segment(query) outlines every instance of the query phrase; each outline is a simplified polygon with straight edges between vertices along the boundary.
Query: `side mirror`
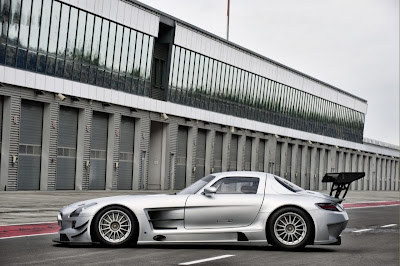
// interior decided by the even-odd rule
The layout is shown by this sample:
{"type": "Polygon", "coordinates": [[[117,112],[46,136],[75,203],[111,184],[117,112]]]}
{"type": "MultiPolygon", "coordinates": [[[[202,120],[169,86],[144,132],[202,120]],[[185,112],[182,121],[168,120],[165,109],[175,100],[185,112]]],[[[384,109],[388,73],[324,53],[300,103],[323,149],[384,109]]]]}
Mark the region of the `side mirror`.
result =
{"type": "Polygon", "coordinates": [[[208,196],[209,195],[215,194],[217,190],[217,188],[215,187],[208,187],[204,189],[204,195],[208,196]]]}

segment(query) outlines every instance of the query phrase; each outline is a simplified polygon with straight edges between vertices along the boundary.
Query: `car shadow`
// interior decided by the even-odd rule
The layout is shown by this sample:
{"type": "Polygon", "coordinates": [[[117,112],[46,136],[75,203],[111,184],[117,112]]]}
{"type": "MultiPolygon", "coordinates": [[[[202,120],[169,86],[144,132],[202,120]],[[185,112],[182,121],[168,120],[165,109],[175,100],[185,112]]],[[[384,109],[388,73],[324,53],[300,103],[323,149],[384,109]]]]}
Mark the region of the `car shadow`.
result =
{"type": "MultiPolygon", "coordinates": [[[[268,246],[237,245],[186,245],[182,244],[152,245],[134,245],[132,244],[121,247],[114,247],[112,248],[125,249],[136,249],[140,250],[147,249],[153,249],[165,250],[169,249],[192,250],[194,249],[199,250],[239,250],[260,251],[283,252],[289,252],[276,247],[268,245],[268,246]]],[[[329,253],[336,252],[336,249],[318,246],[307,246],[301,249],[289,251],[290,252],[309,253],[329,253]]],[[[110,247],[103,246],[99,244],[87,244],[83,245],[75,244],[73,245],[56,243],[52,246],[59,248],[78,248],[101,249],[109,249],[110,247]]]]}

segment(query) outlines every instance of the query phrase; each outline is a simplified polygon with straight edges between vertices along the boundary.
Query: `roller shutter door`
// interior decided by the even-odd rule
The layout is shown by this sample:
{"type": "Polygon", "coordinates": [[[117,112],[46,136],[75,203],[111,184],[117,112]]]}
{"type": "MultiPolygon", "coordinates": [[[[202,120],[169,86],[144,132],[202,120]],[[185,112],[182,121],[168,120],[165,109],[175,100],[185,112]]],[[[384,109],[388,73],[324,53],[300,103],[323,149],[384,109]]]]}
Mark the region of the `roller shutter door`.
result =
{"type": "MultiPolygon", "coordinates": [[[[2,124],[3,120],[2,122],[3,116],[3,98],[4,97],[0,96],[0,147],[1,147],[2,139],[2,124]]],[[[1,157],[1,148],[0,149],[0,159],[1,157]]]]}
{"type": "Polygon", "coordinates": [[[252,147],[252,142],[253,138],[249,137],[246,137],[245,150],[245,161],[244,170],[249,171],[251,170],[251,165],[252,147]]]}
{"type": "Polygon", "coordinates": [[[232,134],[231,138],[230,153],[230,165],[229,170],[232,171],[236,171],[237,169],[238,151],[238,137],[239,136],[232,134]]]}
{"type": "Polygon", "coordinates": [[[280,176],[281,176],[280,170],[281,160],[281,154],[282,144],[281,142],[277,142],[276,147],[275,157],[274,174],[280,176]]]}
{"type": "Polygon", "coordinates": [[[78,121],[78,109],[68,107],[60,106],[59,122],[58,143],[58,148],[56,180],[56,190],[73,190],[75,187],[76,154],[77,141],[78,121]]]}
{"type": "Polygon", "coordinates": [[[264,139],[260,139],[259,141],[258,152],[258,166],[257,170],[263,172],[264,172],[264,167],[265,149],[265,141],[264,139]]]}
{"type": "Polygon", "coordinates": [[[135,122],[134,118],[126,117],[122,117],[121,122],[121,130],[120,134],[121,138],[120,143],[119,166],[118,189],[122,190],[125,189],[130,190],[132,189],[133,167],[134,142],[135,122]]]}
{"type": "Polygon", "coordinates": [[[286,178],[291,181],[294,180],[294,177],[291,176],[292,162],[292,149],[293,145],[289,143],[288,146],[287,154],[286,159],[286,174],[287,172],[286,178]]]}
{"type": "Polygon", "coordinates": [[[213,168],[214,166],[214,171],[212,171],[217,173],[222,171],[222,158],[223,140],[223,133],[219,132],[217,132],[215,133],[214,152],[214,163],[213,168]]]}
{"type": "Polygon", "coordinates": [[[296,170],[294,183],[299,186],[301,186],[301,173],[302,155],[302,146],[299,145],[298,147],[297,154],[295,155],[293,154],[292,156],[296,156],[296,170]]]}
{"type": "Polygon", "coordinates": [[[188,128],[184,126],[179,126],[178,129],[177,153],[176,170],[174,189],[181,189],[185,188],[186,184],[186,176],[187,154],[187,150],[188,132],[188,128]]]}
{"type": "Polygon", "coordinates": [[[43,104],[38,102],[22,100],[21,107],[20,142],[19,149],[18,176],[17,189],[20,190],[39,190],[40,186],[41,156],[42,135],[43,121],[43,104]]]}
{"type": "Polygon", "coordinates": [[[90,170],[89,185],[89,189],[96,190],[101,190],[105,189],[106,169],[107,148],[108,128],[108,114],[103,113],[99,112],[93,112],[92,128],[91,133],[91,141],[90,170]]]}
{"type": "Polygon", "coordinates": [[[205,166],[206,146],[206,137],[207,131],[203,129],[199,129],[198,132],[197,137],[196,156],[196,180],[198,180],[203,177],[204,177],[205,170],[205,166]]]}

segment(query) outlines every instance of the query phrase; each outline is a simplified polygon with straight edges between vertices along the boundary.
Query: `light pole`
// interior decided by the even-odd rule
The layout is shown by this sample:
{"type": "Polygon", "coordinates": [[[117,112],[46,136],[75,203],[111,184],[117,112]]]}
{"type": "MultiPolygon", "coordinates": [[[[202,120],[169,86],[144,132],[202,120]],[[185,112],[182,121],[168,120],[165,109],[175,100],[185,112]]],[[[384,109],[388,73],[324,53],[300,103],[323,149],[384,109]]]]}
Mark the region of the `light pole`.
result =
{"type": "Polygon", "coordinates": [[[226,39],[229,40],[229,23],[230,7],[230,0],[227,0],[227,26],[226,39]]]}

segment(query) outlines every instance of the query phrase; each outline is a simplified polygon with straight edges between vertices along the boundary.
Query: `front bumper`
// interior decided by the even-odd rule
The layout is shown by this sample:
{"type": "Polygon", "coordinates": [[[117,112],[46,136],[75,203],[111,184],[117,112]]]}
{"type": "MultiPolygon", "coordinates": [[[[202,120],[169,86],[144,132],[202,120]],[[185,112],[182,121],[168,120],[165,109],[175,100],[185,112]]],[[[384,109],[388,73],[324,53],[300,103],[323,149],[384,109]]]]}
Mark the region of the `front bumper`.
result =
{"type": "Polygon", "coordinates": [[[58,222],[60,226],[59,234],[59,238],[52,241],[59,243],[67,243],[72,244],[76,243],[83,244],[88,244],[92,242],[90,231],[90,227],[92,218],[91,216],[85,216],[69,217],[70,213],[65,213],[61,212],[58,216],[58,222]]]}

